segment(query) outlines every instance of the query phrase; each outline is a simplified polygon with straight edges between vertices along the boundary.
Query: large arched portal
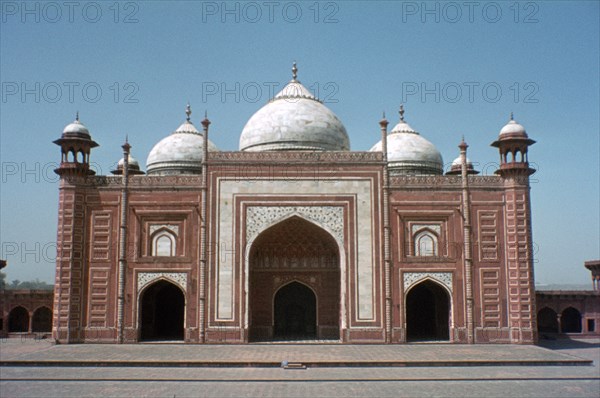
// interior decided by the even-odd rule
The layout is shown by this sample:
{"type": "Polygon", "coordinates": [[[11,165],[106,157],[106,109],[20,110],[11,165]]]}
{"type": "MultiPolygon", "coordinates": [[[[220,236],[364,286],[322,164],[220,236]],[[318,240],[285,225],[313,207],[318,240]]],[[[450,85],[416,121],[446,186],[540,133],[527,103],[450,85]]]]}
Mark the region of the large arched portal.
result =
{"type": "Polygon", "coordinates": [[[450,299],[448,294],[445,289],[438,284],[429,280],[420,283],[409,290],[406,299],[406,312],[407,340],[412,341],[440,341],[449,340],[449,327],[450,299]]]}
{"type": "Polygon", "coordinates": [[[140,316],[141,340],[145,341],[152,340],[183,340],[185,303],[185,298],[180,288],[169,282],[162,280],[153,284],[145,289],[140,300],[141,313],[140,316]]]}
{"type": "Polygon", "coordinates": [[[249,341],[312,339],[329,339],[338,340],[340,336],[340,257],[337,243],[329,233],[316,225],[297,216],[293,216],[267,229],[254,240],[249,253],[249,341]]]}

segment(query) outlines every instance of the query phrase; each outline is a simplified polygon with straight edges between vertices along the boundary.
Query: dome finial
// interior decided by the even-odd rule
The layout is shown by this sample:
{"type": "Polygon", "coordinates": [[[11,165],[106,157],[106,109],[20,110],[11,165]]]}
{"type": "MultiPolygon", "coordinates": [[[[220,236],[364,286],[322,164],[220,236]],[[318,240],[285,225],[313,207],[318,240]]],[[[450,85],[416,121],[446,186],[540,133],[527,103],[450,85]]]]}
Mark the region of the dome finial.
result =
{"type": "Polygon", "coordinates": [[[79,121],[79,111],[76,111],[76,119],[75,119],[78,123],[79,121]]]}
{"type": "Polygon", "coordinates": [[[189,101],[186,106],[186,110],[185,111],[186,115],[186,119],[189,123],[190,121],[191,114],[192,112],[191,107],[189,103],[189,101]]]}
{"type": "Polygon", "coordinates": [[[513,121],[514,120],[513,113],[511,110],[510,116],[510,120],[513,121]]]}
{"type": "Polygon", "coordinates": [[[402,105],[401,103],[399,112],[400,116],[400,119],[403,123],[404,121],[404,114],[405,112],[403,104],[402,105]]]}
{"type": "Polygon", "coordinates": [[[297,74],[298,70],[297,66],[296,61],[293,62],[292,73],[293,81],[296,81],[297,79],[297,74]]]}

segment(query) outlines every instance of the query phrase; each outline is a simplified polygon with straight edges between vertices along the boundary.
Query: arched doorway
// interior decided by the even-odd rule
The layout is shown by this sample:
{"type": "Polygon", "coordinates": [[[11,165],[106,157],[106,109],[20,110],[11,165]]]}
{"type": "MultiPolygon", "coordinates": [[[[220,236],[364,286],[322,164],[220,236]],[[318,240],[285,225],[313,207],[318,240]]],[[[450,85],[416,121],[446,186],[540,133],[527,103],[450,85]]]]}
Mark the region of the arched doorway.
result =
{"type": "Polygon", "coordinates": [[[12,309],[9,314],[8,321],[8,332],[29,332],[29,315],[28,310],[21,306],[19,306],[12,309]]]}
{"type": "Polygon", "coordinates": [[[561,328],[562,333],[581,333],[582,329],[581,315],[579,311],[573,307],[569,307],[562,311],[561,318],[561,328]]]}
{"type": "Polygon", "coordinates": [[[146,288],[142,294],[140,301],[141,312],[140,315],[140,325],[141,333],[140,337],[142,341],[155,340],[183,340],[184,336],[184,326],[185,298],[181,289],[172,283],[162,280],[146,288]]]}
{"type": "Polygon", "coordinates": [[[557,316],[556,312],[552,309],[548,307],[545,307],[539,311],[537,317],[538,327],[538,331],[542,333],[558,333],[558,323],[557,316]]]}
{"type": "Polygon", "coordinates": [[[407,340],[412,341],[445,341],[449,340],[449,331],[450,299],[446,290],[437,283],[428,280],[418,284],[410,289],[406,297],[406,310],[407,340]]]}
{"type": "Polygon", "coordinates": [[[51,332],[52,324],[52,311],[47,307],[41,307],[36,309],[32,316],[32,332],[51,332]]]}
{"type": "Polygon", "coordinates": [[[291,340],[308,339],[314,339],[316,336],[316,297],[312,290],[305,285],[297,282],[292,282],[279,289],[274,298],[274,335],[275,339],[291,340]]]}
{"type": "Polygon", "coordinates": [[[249,341],[288,340],[304,338],[340,340],[340,257],[337,242],[328,232],[316,225],[298,216],[293,216],[265,230],[254,241],[249,252],[249,341]],[[302,320],[302,326],[296,323],[302,320]]]}

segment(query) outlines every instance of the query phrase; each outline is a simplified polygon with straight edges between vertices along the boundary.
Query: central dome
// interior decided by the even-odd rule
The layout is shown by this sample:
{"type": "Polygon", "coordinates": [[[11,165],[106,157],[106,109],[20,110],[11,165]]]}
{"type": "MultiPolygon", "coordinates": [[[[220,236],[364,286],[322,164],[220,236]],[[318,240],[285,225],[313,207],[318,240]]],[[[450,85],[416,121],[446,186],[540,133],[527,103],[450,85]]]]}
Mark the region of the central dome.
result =
{"type": "Polygon", "coordinates": [[[275,151],[284,150],[307,151],[346,151],[350,149],[349,139],[345,127],[336,115],[319,101],[313,94],[296,79],[297,70],[294,63],[293,72],[293,79],[272,99],[249,119],[244,128],[240,138],[240,151],[275,151]]]}

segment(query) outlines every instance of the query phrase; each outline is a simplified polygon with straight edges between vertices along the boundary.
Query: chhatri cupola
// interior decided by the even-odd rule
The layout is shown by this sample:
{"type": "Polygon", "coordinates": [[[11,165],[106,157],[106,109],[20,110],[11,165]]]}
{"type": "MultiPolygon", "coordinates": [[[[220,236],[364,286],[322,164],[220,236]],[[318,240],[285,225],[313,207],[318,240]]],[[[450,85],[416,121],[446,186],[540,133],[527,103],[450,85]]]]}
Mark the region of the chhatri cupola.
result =
{"type": "Polygon", "coordinates": [[[502,128],[499,134],[498,139],[491,144],[494,147],[498,148],[500,153],[500,167],[495,173],[505,176],[516,174],[524,174],[528,175],[532,174],[536,171],[529,167],[528,158],[528,147],[536,142],[529,138],[524,127],[515,121],[511,112],[509,122],[502,128]]]}
{"type": "Polygon", "coordinates": [[[61,137],[53,142],[61,147],[61,162],[59,167],[53,171],[61,176],[80,176],[95,175],[94,171],[90,169],[90,156],[91,148],[99,146],[96,142],[92,140],[90,133],[86,126],[79,121],[79,112],[77,112],[75,120],[64,128],[61,137]]]}

